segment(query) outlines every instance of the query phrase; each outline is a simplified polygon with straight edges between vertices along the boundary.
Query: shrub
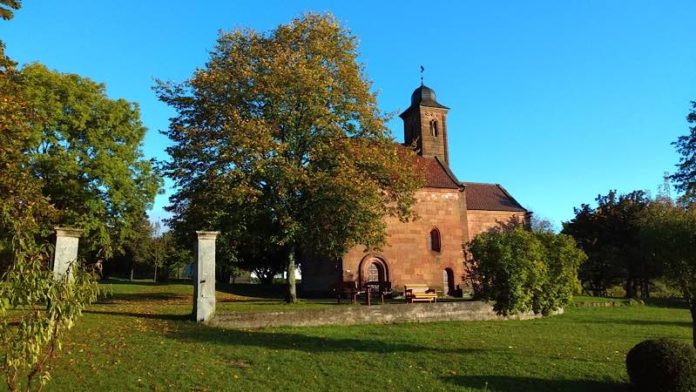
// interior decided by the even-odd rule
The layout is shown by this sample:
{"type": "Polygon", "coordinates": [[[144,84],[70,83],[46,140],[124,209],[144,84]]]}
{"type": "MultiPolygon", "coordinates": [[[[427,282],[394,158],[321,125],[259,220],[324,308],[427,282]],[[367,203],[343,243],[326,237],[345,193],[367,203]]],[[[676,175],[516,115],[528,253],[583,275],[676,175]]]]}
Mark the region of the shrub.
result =
{"type": "Polygon", "coordinates": [[[468,246],[474,260],[467,265],[467,278],[472,280],[477,298],[494,301],[493,309],[498,313],[505,315],[531,311],[538,314],[546,315],[568,304],[573,294],[579,287],[577,276],[578,267],[586,258],[585,254],[577,248],[573,239],[567,235],[544,232],[534,233],[519,226],[480,234],[468,246]]]}
{"type": "Polygon", "coordinates": [[[87,305],[95,300],[99,290],[93,274],[77,263],[71,266],[72,273],[67,273],[58,278],[44,268],[48,257],[46,253],[27,255],[18,252],[15,261],[9,270],[0,278],[0,371],[9,390],[13,391],[26,390],[42,390],[50,379],[49,364],[55,352],[60,350],[66,335],[87,305]]]}
{"type": "Polygon", "coordinates": [[[544,261],[547,267],[548,276],[540,291],[535,298],[533,309],[535,313],[547,314],[565,306],[570,302],[574,294],[580,291],[580,282],[578,278],[578,270],[580,266],[587,258],[583,251],[578,248],[573,238],[567,235],[548,232],[538,232],[534,235],[542,243],[544,251],[544,261]]]}
{"type": "Polygon", "coordinates": [[[696,349],[686,344],[670,339],[645,340],[632,348],[629,352],[626,359],[627,370],[631,384],[635,391],[666,392],[691,392],[696,391],[696,349]]]}
{"type": "Polygon", "coordinates": [[[496,312],[505,315],[530,311],[533,307],[533,301],[535,294],[540,292],[547,276],[547,270],[543,258],[544,252],[542,246],[533,233],[520,228],[505,232],[489,232],[478,235],[471,244],[471,253],[478,262],[478,275],[480,279],[480,295],[482,299],[495,301],[493,307],[496,312]]]}

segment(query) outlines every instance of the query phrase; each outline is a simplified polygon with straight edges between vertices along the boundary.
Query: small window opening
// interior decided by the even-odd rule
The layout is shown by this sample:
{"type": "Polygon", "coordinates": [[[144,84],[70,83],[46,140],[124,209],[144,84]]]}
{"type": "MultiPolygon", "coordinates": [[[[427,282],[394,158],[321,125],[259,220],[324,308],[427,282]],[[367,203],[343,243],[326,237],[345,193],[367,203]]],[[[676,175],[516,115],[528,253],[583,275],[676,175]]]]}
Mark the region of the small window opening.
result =
{"type": "Polygon", "coordinates": [[[439,125],[437,120],[435,119],[434,119],[430,121],[430,127],[431,135],[434,137],[438,137],[439,135],[439,125]]]}
{"type": "Polygon", "coordinates": [[[433,228],[430,233],[431,245],[431,250],[437,252],[441,252],[441,238],[439,230],[437,228],[433,228]]]}

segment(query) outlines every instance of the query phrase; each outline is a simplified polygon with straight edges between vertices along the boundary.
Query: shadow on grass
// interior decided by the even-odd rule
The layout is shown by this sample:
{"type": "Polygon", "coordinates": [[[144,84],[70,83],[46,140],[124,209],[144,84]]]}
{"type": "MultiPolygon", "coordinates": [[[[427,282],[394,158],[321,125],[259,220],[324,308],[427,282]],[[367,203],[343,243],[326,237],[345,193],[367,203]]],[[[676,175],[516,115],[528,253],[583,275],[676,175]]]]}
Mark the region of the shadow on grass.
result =
{"type": "MultiPolygon", "coordinates": [[[[286,286],[277,284],[264,284],[242,283],[230,284],[217,281],[215,290],[239,296],[262,298],[285,298],[286,286]]],[[[191,293],[193,290],[193,282],[189,279],[170,279],[166,281],[154,282],[151,280],[132,280],[127,279],[110,277],[99,282],[102,284],[109,285],[126,285],[131,286],[154,287],[180,286],[182,285],[191,287],[191,293]]]]}
{"type": "Polygon", "coordinates": [[[177,330],[167,334],[168,338],[184,341],[216,345],[245,346],[276,350],[295,350],[310,353],[333,352],[345,353],[356,352],[381,353],[401,353],[405,352],[412,353],[423,352],[446,353],[457,353],[461,354],[477,352],[481,350],[461,349],[450,349],[439,347],[432,347],[374,339],[339,338],[335,337],[312,336],[300,333],[278,332],[265,330],[257,331],[228,330],[198,325],[193,323],[188,323],[177,330]]]}
{"type": "Polygon", "coordinates": [[[245,283],[229,284],[217,282],[216,287],[217,291],[223,292],[239,296],[272,299],[281,299],[285,297],[286,285],[281,285],[269,284],[271,285],[245,283]]]}
{"type": "Polygon", "coordinates": [[[192,295],[179,294],[168,292],[157,292],[153,293],[120,293],[110,294],[102,298],[100,298],[97,304],[108,304],[121,301],[128,302],[140,302],[163,301],[182,300],[191,301],[192,295]]]}
{"type": "Polygon", "coordinates": [[[281,299],[246,298],[242,299],[230,298],[225,299],[218,299],[217,304],[236,304],[243,305],[247,304],[257,306],[264,306],[273,305],[271,306],[287,305],[289,310],[294,307],[297,309],[305,309],[309,306],[314,305],[331,306],[360,305],[356,304],[345,303],[337,304],[336,301],[326,300],[317,300],[305,301],[301,300],[295,304],[289,304],[285,301],[281,299]]]}
{"type": "Polygon", "coordinates": [[[688,309],[688,305],[687,301],[682,298],[651,298],[645,300],[646,305],[655,307],[666,308],[681,308],[688,309]]]}
{"type": "Polygon", "coordinates": [[[593,318],[590,320],[575,321],[578,322],[588,324],[618,324],[622,325],[645,326],[671,326],[691,328],[692,324],[690,321],[682,321],[660,320],[634,319],[627,319],[593,318]]]}
{"type": "Polygon", "coordinates": [[[509,392],[526,391],[533,391],[538,392],[549,391],[575,391],[610,392],[628,391],[627,385],[609,381],[581,380],[553,380],[539,379],[527,377],[503,376],[451,376],[444,378],[445,381],[461,387],[472,388],[489,391],[509,392]]]}
{"type": "Polygon", "coordinates": [[[103,279],[98,282],[102,284],[120,285],[143,286],[164,286],[176,284],[191,284],[191,280],[170,280],[162,282],[155,282],[150,279],[136,279],[131,281],[130,279],[110,277],[103,279]]]}
{"type": "Polygon", "coordinates": [[[128,312],[113,311],[91,310],[86,310],[82,313],[101,315],[106,315],[121,316],[141,318],[162,320],[179,321],[185,321],[191,319],[191,314],[170,314],[150,313],[128,312]]]}

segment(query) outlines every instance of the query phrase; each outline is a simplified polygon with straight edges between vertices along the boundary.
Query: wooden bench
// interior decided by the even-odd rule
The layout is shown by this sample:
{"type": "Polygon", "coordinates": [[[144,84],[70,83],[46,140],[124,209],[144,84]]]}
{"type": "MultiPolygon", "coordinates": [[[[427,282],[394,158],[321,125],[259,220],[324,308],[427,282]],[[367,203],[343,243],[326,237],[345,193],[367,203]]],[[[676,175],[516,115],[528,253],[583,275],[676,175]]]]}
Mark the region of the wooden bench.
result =
{"type": "Polygon", "coordinates": [[[341,298],[344,297],[347,299],[350,298],[352,304],[357,303],[357,296],[364,292],[358,289],[358,283],[354,281],[346,281],[337,283],[335,290],[336,290],[337,298],[339,305],[341,302],[341,298]]]}
{"type": "Polygon", "coordinates": [[[437,294],[435,290],[430,288],[424,284],[409,284],[404,286],[404,294],[407,303],[420,302],[437,302],[437,294]]]}
{"type": "Polygon", "coordinates": [[[382,304],[384,304],[384,300],[386,295],[390,295],[392,291],[391,288],[391,282],[380,282],[376,281],[374,282],[366,282],[363,286],[367,295],[367,304],[370,305],[372,296],[379,297],[382,304]]]}

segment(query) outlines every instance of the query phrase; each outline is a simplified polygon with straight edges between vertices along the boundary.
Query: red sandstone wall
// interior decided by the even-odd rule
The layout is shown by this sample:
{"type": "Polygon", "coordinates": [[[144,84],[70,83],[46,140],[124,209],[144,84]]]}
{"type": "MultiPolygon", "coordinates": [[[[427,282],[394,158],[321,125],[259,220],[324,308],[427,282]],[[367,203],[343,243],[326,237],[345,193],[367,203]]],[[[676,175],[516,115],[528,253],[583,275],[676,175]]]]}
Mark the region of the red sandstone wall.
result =
{"type": "Polygon", "coordinates": [[[470,210],[466,211],[465,195],[460,190],[427,188],[416,192],[417,202],[414,208],[420,218],[414,222],[402,223],[393,218],[387,219],[388,242],[380,251],[366,252],[364,246],[357,246],[349,250],[341,262],[336,263],[316,260],[308,261],[302,265],[303,289],[310,291],[328,291],[341,275],[344,280],[357,280],[367,275],[365,270],[367,262],[362,263],[362,275],[360,270],[361,262],[372,257],[379,257],[387,264],[388,278],[396,291],[402,291],[405,284],[414,283],[427,284],[439,290],[443,290],[443,272],[447,267],[453,270],[455,286],[459,285],[467,291],[468,283],[462,281],[464,259],[462,245],[478,234],[516,217],[522,221],[525,217],[524,213],[514,212],[470,210]],[[436,226],[441,234],[441,253],[430,251],[430,231],[436,226]]]}
{"type": "Polygon", "coordinates": [[[426,188],[416,193],[417,202],[414,208],[419,216],[418,220],[404,224],[395,219],[388,219],[388,243],[379,252],[365,252],[365,246],[355,246],[343,258],[343,276],[353,274],[357,280],[360,275],[359,267],[362,260],[373,255],[383,259],[388,269],[388,278],[395,290],[402,291],[404,284],[415,283],[424,283],[441,290],[443,289],[443,271],[447,268],[453,269],[455,286],[462,283],[463,263],[462,245],[465,240],[465,218],[462,213],[464,194],[458,190],[426,188]],[[436,226],[441,234],[441,252],[430,251],[430,232],[436,226]]]}
{"type": "Polygon", "coordinates": [[[476,210],[469,210],[467,213],[469,233],[470,238],[472,239],[477,235],[490,229],[499,226],[500,224],[509,222],[511,218],[516,217],[523,223],[525,219],[525,213],[521,212],[490,211],[476,210]]]}

